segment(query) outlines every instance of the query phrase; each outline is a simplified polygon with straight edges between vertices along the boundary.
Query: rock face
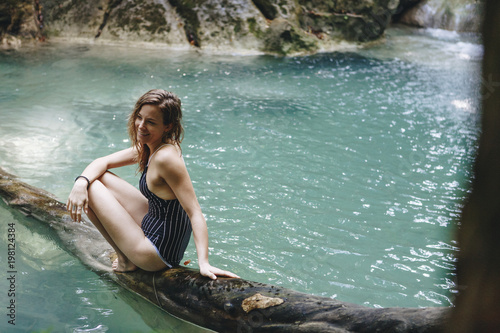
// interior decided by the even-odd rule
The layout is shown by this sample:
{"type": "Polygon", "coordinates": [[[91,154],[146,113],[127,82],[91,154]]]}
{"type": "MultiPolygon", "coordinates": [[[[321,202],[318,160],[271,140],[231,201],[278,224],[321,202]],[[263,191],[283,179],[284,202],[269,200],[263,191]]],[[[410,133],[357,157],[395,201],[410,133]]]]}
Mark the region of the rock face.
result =
{"type": "Polygon", "coordinates": [[[105,43],[153,43],[181,49],[193,48],[206,51],[226,53],[237,52],[261,52],[280,55],[309,54],[321,51],[336,51],[349,45],[379,40],[394,16],[402,23],[423,27],[431,27],[462,31],[478,31],[483,0],[328,0],[109,0],[4,0],[0,6],[0,36],[5,44],[12,43],[14,36],[35,39],[55,38],[74,39],[87,42],[96,40],[105,43]]]}
{"type": "MultiPolygon", "coordinates": [[[[379,39],[389,23],[400,2],[399,0],[320,1],[297,0],[67,0],[20,0],[26,5],[39,1],[44,20],[43,31],[46,36],[90,40],[96,39],[108,42],[123,41],[133,43],[159,43],[175,48],[199,48],[203,50],[227,52],[234,50],[254,52],[263,52],[281,55],[300,53],[312,53],[322,50],[335,50],[338,45],[345,41],[354,42],[367,42],[379,39]]],[[[7,0],[13,3],[19,3],[14,0],[7,0]]],[[[1,12],[10,12],[4,8],[1,12]]]]}
{"type": "Polygon", "coordinates": [[[22,43],[20,38],[33,40],[36,39],[43,39],[41,32],[43,28],[43,16],[40,4],[38,0],[2,0],[0,3],[0,41],[2,46],[13,47],[19,46],[22,43]]]}
{"type": "Polygon", "coordinates": [[[298,53],[313,53],[321,49],[333,49],[335,45],[343,41],[364,42],[378,39],[383,33],[399,3],[397,0],[325,1],[285,0],[130,0],[73,0],[62,2],[51,0],[43,0],[47,19],[46,32],[48,36],[91,38],[97,37],[102,40],[160,43],[179,48],[187,48],[192,46],[207,50],[216,51],[241,50],[271,53],[282,55],[298,53]]]}

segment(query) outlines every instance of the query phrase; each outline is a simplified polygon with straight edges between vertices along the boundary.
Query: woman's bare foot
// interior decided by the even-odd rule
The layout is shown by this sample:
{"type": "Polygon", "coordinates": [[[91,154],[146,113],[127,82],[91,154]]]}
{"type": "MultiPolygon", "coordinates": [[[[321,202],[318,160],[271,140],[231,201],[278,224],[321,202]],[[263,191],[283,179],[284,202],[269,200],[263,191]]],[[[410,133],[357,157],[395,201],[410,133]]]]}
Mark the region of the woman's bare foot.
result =
{"type": "Polygon", "coordinates": [[[138,269],[138,267],[134,264],[127,258],[118,258],[113,261],[112,265],[112,269],[116,272],[117,272],[121,273],[134,271],[138,269]]]}

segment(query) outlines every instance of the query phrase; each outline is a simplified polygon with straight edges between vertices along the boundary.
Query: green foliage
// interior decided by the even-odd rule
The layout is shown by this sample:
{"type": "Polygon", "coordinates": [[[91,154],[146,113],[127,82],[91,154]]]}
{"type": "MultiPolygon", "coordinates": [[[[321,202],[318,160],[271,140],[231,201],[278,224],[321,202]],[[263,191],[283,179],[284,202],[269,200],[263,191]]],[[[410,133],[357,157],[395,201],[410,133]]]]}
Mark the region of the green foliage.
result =
{"type": "Polygon", "coordinates": [[[247,21],[248,26],[250,33],[251,33],[256,37],[260,39],[263,35],[263,31],[259,28],[258,24],[255,18],[248,18],[247,21]]]}
{"type": "Polygon", "coordinates": [[[234,32],[235,34],[239,34],[242,30],[242,26],[243,22],[239,19],[238,18],[235,22],[234,27],[234,32]]]}

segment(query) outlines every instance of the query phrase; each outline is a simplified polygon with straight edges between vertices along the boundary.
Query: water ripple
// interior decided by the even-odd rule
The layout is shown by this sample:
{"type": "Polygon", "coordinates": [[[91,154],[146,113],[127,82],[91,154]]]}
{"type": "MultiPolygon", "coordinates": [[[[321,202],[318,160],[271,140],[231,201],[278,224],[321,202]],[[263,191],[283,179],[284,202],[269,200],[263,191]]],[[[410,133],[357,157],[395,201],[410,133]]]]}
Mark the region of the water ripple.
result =
{"type": "MultiPolygon", "coordinates": [[[[454,270],[457,248],[453,235],[463,200],[468,193],[471,177],[470,167],[477,147],[478,95],[474,60],[460,60],[451,68],[441,68],[424,62],[385,56],[383,50],[352,54],[333,54],[281,59],[272,57],[218,58],[168,54],[152,50],[146,55],[129,50],[115,52],[90,45],[88,49],[57,54],[46,50],[36,55],[21,55],[6,68],[0,65],[4,79],[1,83],[0,166],[20,175],[28,182],[54,192],[64,201],[75,175],[94,158],[129,146],[125,129],[127,116],[136,97],[153,86],[171,89],[182,98],[186,135],[183,144],[184,157],[209,227],[211,263],[234,271],[247,279],[278,284],[297,290],[375,307],[388,306],[449,306],[454,292],[454,270]]],[[[124,178],[137,184],[133,167],[122,172],[124,178]]],[[[185,258],[195,260],[196,252],[192,241],[185,258]]],[[[114,316],[103,306],[97,310],[100,316],[114,316]]]]}

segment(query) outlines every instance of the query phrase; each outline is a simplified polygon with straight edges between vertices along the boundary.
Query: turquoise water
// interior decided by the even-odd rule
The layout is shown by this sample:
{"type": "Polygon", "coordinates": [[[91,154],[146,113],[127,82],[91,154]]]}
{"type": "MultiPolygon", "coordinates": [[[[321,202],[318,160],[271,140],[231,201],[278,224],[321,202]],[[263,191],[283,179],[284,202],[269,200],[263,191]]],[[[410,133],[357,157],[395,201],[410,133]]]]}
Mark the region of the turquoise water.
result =
{"type": "MultiPolygon", "coordinates": [[[[351,52],[282,59],[268,56],[217,56],[175,52],[163,49],[139,49],[92,45],[46,45],[33,49],[0,52],[0,167],[32,185],[43,188],[65,201],[76,175],[94,158],[130,146],[125,129],[126,119],[136,99],[148,89],[159,87],[176,92],[183,101],[185,133],[183,151],[193,183],[209,226],[211,263],[231,270],[246,279],[284,286],[295,290],[374,307],[408,307],[451,306],[455,292],[454,269],[457,246],[455,233],[461,207],[472,179],[471,169],[478,133],[479,66],[482,50],[475,37],[436,30],[412,30],[393,28],[382,46],[351,52]]],[[[139,297],[88,270],[77,259],[66,253],[50,230],[35,221],[22,216],[0,204],[1,234],[7,235],[7,223],[16,223],[17,263],[17,328],[21,331],[51,329],[57,332],[155,331],[204,331],[167,315],[139,297]]],[[[0,288],[7,291],[5,250],[0,256],[0,288]]],[[[117,171],[120,176],[137,185],[138,178],[133,167],[117,171]]],[[[196,254],[192,240],[184,259],[192,259],[191,267],[196,267],[196,254]]],[[[0,330],[12,328],[2,314],[0,330]]]]}

